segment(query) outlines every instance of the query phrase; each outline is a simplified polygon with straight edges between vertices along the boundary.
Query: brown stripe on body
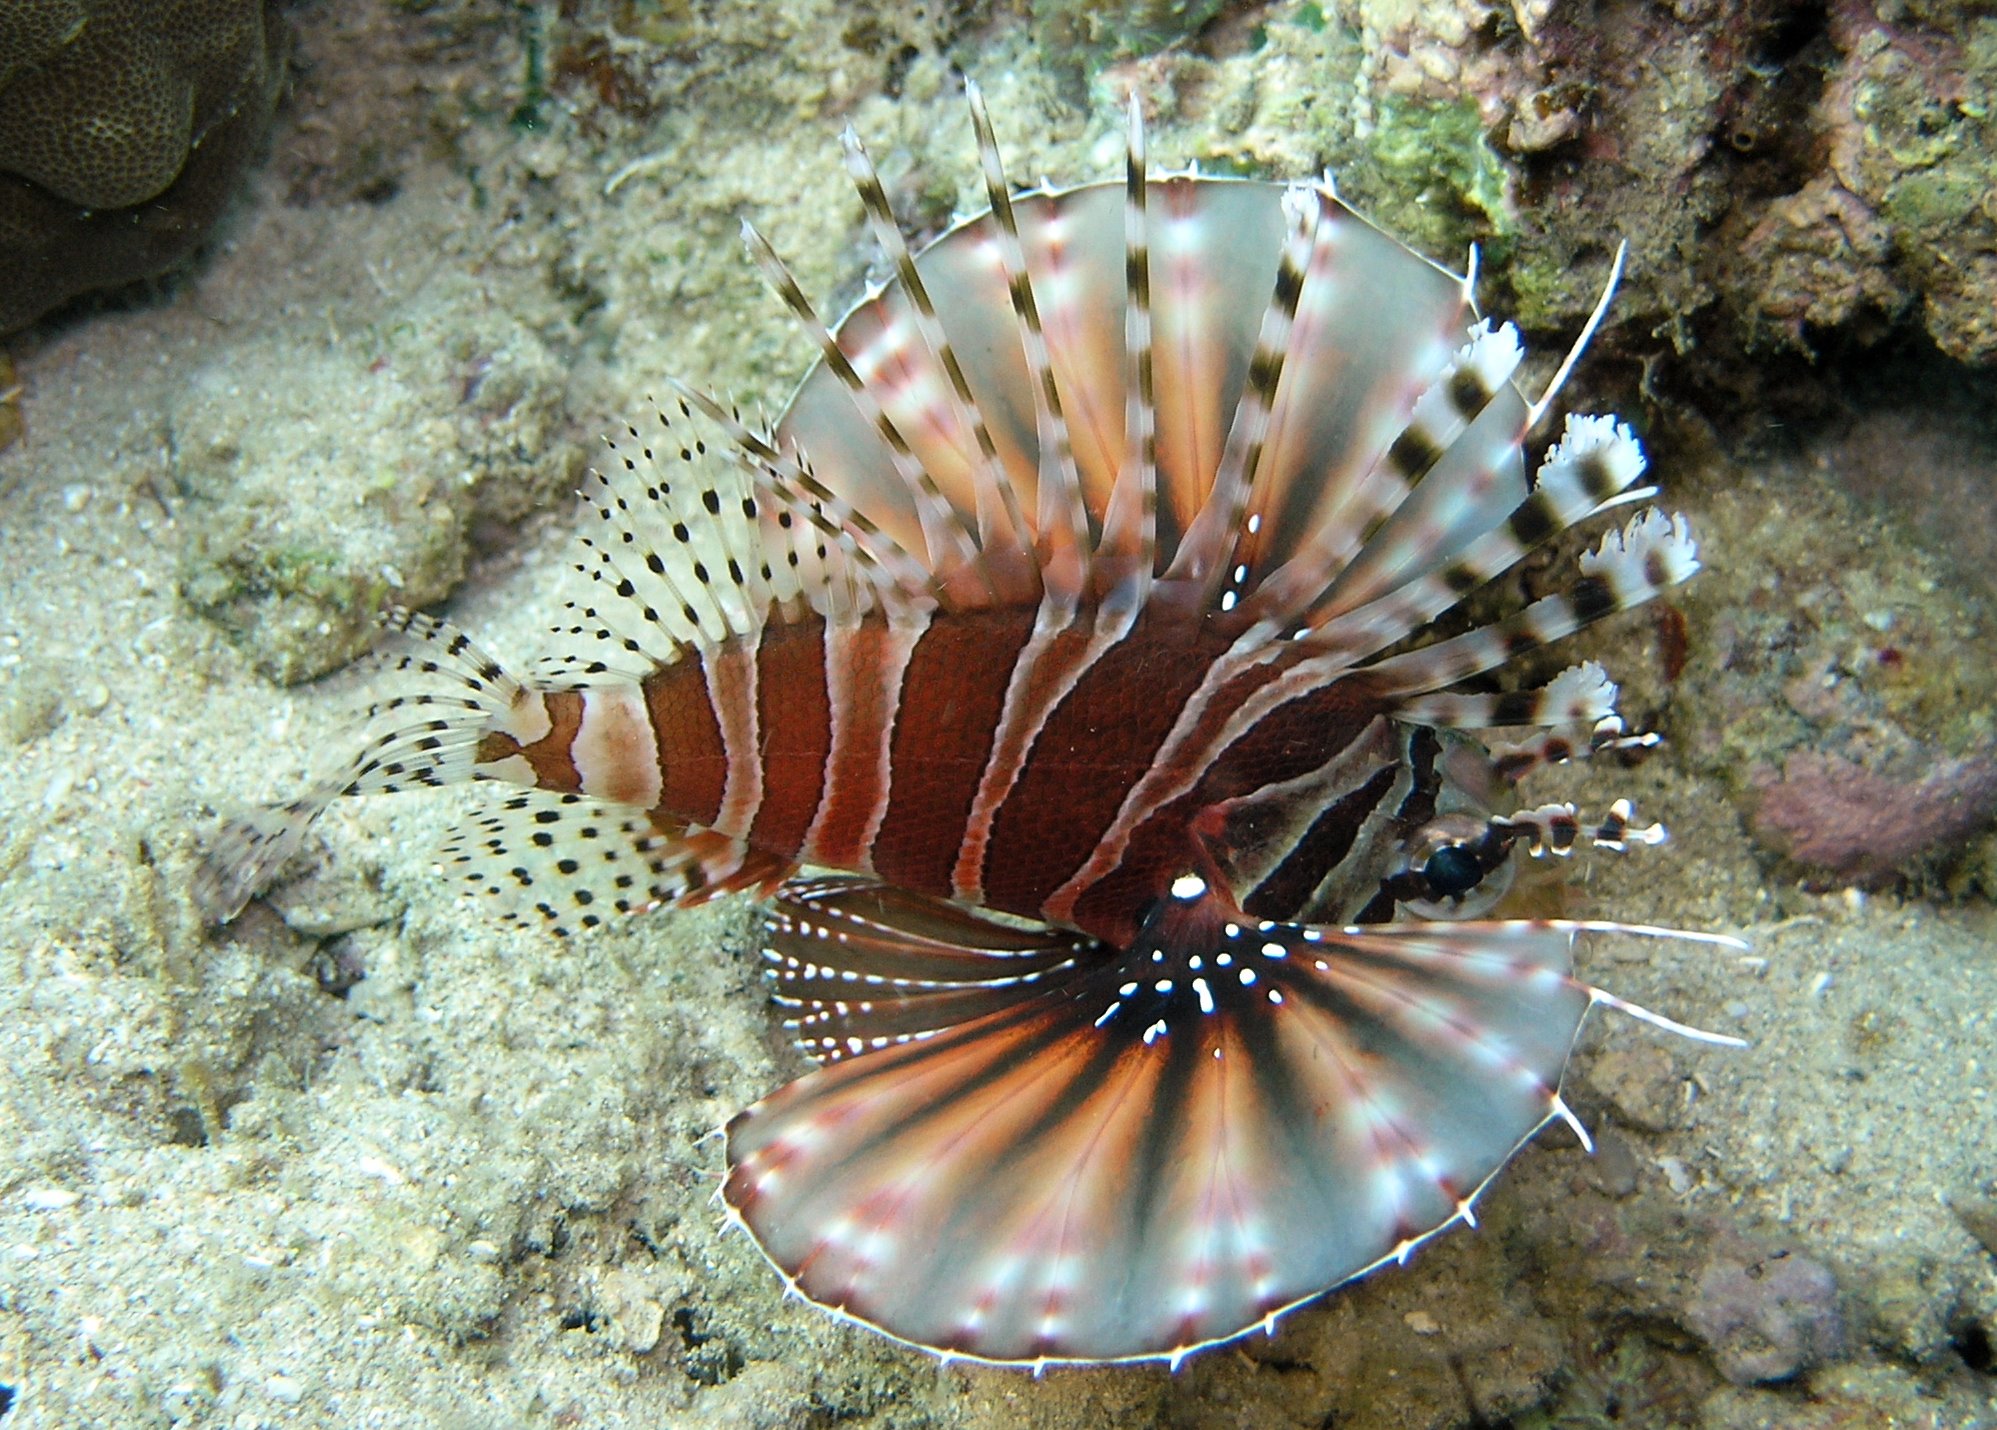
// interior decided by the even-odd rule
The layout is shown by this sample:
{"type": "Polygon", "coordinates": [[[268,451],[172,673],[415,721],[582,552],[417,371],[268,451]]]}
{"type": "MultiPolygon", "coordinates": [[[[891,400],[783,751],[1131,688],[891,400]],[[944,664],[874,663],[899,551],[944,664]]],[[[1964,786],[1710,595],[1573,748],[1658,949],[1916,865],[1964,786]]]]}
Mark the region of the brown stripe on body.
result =
{"type": "Polygon", "coordinates": [[[726,773],[719,811],[710,827],[729,838],[741,838],[752,826],[763,796],[763,775],[758,727],[757,655],[739,638],[701,654],[714,717],[722,736],[726,759],[726,773]]]}
{"type": "Polygon", "coordinates": [[[1057,630],[1034,632],[1014,659],[1002,701],[1001,715],[988,762],[981,775],[951,878],[953,896],[970,903],[982,903],[989,840],[995,816],[1015,782],[1043,721],[1092,658],[1096,638],[1085,617],[1057,630]]]}
{"type": "Polygon", "coordinates": [[[1011,790],[995,813],[985,865],[984,896],[995,908],[1034,912],[1088,857],[1134,787],[1145,773],[1220,649],[1201,649],[1200,630],[1180,622],[1142,621],[1120,642],[1101,651],[1046,719],[1011,790]]]}
{"type": "Polygon", "coordinates": [[[872,865],[878,876],[906,888],[946,897],[952,892],[951,878],[982,775],[998,733],[1012,670],[1033,629],[1034,615],[1029,608],[937,616],[912,654],[904,681],[891,749],[892,786],[887,813],[873,842],[872,865]]]}
{"type": "Polygon", "coordinates": [[[1264,714],[1219,752],[1184,793],[1163,803],[1136,827],[1114,868],[1082,890],[1065,921],[1108,941],[1127,942],[1134,937],[1145,910],[1179,873],[1200,869],[1200,841],[1223,835],[1218,805],[1268,786],[1296,778],[1324,765],[1361,736],[1380,713],[1375,702],[1345,683],[1314,688],[1264,714]]]}
{"type": "Polygon", "coordinates": [[[748,838],[757,847],[793,856],[801,849],[824,794],[827,762],[831,747],[831,715],[825,665],[826,647],[823,620],[815,616],[799,623],[766,627],[757,651],[757,696],[761,745],[763,797],[748,838]]]}
{"type": "Polygon", "coordinates": [[[1281,855],[1280,861],[1241,902],[1243,910],[1260,918],[1292,920],[1302,913],[1322,882],[1351,852],[1365,823],[1390,793],[1400,772],[1394,765],[1385,765],[1358,787],[1347,791],[1327,804],[1281,855]]]}
{"type": "Polygon", "coordinates": [[[1131,788],[1112,822],[1104,829],[1087,859],[1041,905],[1041,914],[1053,922],[1071,922],[1075,903],[1082,892],[1117,866],[1133,833],[1158,808],[1188,791],[1224,745],[1240,732],[1230,728],[1245,707],[1260,701],[1273,705],[1282,702],[1269,693],[1278,690],[1298,656],[1295,648],[1285,645],[1246,656],[1232,655],[1210,660],[1203,671],[1201,684],[1182,703],[1173,728],[1166,736],[1145,775],[1131,788]]]}
{"type": "Polygon", "coordinates": [[[656,810],[672,819],[709,826],[721,810],[727,775],[727,752],[708,688],[706,672],[701,661],[689,655],[646,676],[643,685],[658,751],[662,787],[656,810]]]}
{"type": "Polygon", "coordinates": [[[825,628],[825,665],[830,713],[831,743],[825,768],[824,795],[799,853],[810,862],[853,872],[871,872],[870,847],[889,803],[891,778],[889,750],[906,667],[927,626],[897,626],[876,618],[849,626],[830,625],[825,628]]]}

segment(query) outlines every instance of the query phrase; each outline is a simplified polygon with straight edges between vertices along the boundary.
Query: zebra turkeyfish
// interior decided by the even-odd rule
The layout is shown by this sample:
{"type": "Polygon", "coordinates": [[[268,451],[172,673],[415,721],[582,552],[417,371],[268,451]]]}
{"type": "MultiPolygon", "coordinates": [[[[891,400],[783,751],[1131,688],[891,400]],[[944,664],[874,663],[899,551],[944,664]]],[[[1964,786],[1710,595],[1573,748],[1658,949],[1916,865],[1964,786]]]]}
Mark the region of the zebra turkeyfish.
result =
{"type": "Polygon", "coordinates": [[[1718,1042],[1577,979],[1572,944],[1591,930],[1729,941],[1624,924],[1486,918],[1519,855],[1661,840],[1622,800],[1591,825],[1566,804],[1497,812],[1501,791],[1537,766],[1629,744],[1606,673],[1589,662],[1520,692],[1456,688],[1692,575],[1698,562],[1685,521],[1644,509],[1585,553],[1568,587],[1443,637],[1436,624],[1537,546],[1580,520],[1651,496],[1639,443],[1613,416],[1571,416],[1529,478],[1523,457],[1575,355],[1536,401],[1518,391],[1518,334],[1476,316],[1472,285],[1367,224],[1323,185],[1150,174],[1133,102],[1124,181],[1013,192],[976,87],[969,98],[990,206],[912,255],[863,148],[849,130],[845,158],[894,275],[830,330],[753,227],[746,243],[821,354],[773,427],[689,388],[616,436],[590,482],[577,566],[589,579],[548,659],[518,679],[448,624],[398,611],[414,688],[376,707],[377,729],[348,767],[301,798],[232,822],[213,844],[199,893],[216,918],[234,917],[334,797],[483,779],[516,788],[450,842],[444,856],[509,916],[568,934],[621,915],[747,889],[771,899],[765,933],[776,999],[815,1067],[727,1124],[724,1202],[793,1291],[840,1315],[937,1353],[1003,1364],[1168,1360],[1245,1334],[1462,1221],[1510,1155],[1550,1120],[1575,1121],[1558,1091],[1570,1048],[1594,1004],[1718,1042]],[[1494,749],[1470,732],[1504,728],[1517,740],[1494,749]]]}

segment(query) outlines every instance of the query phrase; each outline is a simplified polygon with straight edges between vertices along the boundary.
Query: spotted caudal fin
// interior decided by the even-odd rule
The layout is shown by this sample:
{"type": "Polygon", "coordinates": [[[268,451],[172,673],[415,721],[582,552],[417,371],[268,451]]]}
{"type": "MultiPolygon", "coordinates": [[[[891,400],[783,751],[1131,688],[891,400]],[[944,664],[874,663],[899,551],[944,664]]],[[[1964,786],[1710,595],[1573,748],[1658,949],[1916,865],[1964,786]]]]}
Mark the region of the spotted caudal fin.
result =
{"type": "Polygon", "coordinates": [[[1270,1325],[1283,1311],[1410,1249],[1455,1221],[1470,1221],[1484,1183],[1547,1120],[1568,1116],[1558,1088],[1571,1043],[1592,1003],[1624,1004],[1575,980],[1570,967],[1575,934],[1611,925],[1511,922],[1324,928],[1249,921],[1185,877],[1127,950],[995,929],[958,911],[843,880],[797,887],[780,899],[769,942],[793,1020],[813,1052],[839,1057],[741,1113],[728,1127],[727,1203],[796,1292],[842,1315],[941,1353],[1012,1364],[1166,1359],[1270,1325]]]}
{"type": "Polygon", "coordinates": [[[297,851],[312,824],[337,797],[437,786],[473,780],[480,741],[491,730],[505,727],[526,693],[524,687],[455,627],[416,612],[395,609],[384,617],[385,628],[406,635],[414,647],[393,662],[393,674],[410,678],[413,689],[370,706],[366,716],[376,731],[344,767],[290,801],[254,809],[229,819],[210,839],[194,883],[197,904],[210,919],[225,923],[270,882],[297,851]]]}

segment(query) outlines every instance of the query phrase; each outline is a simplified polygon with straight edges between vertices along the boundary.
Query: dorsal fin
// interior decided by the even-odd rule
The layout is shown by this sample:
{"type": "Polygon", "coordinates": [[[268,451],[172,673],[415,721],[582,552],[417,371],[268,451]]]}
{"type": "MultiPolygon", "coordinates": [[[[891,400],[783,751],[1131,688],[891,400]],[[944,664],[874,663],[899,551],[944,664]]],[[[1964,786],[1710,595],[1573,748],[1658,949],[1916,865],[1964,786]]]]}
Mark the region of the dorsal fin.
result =
{"type": "Polygon", "coordinates": [[[1265,307],[1244,390],[1234,410],[1218,468],[1199,513],[1177,551],[1167,578],[1192,583],[1202,592],[1201,605],[1209,604],[1226,582],[1269,431],[1271,414],[1287,357],[1310,256],[1317,246],[1321,207],[1308,189],[1293,188],[1284,195],[1289,222],[1273,289],[1265,307]]]}
{"type": "Polygon", "coordinates": [[[741,227],[746,245],[782,300],[818,346],[822,363],[836,375],[865,425],[873,430],[886,449],[896,475],[914,503],[926,550],[927,570],[938,592],[955,604],[974,604],[975,592],[965,587],[967,582],[989,594],[992,589],[969,532],[924,465],[916,459],[904,435],[818,315],[783,262],[756,228],[745,219],[741,227]]]}
{"type": "Polygon", "coordinates": [[[1403,580],[1412,564],[1428,562],[1461,531],[1482,532],[1527,495],[1517,450],[1524,423],[1524,402],[1509,385],[1523,353],[1514,328],[1481,323],[1415,403],[1404,428],[1380,456],[1337,521],[1323,523],[1297,553],[1260,583],[1247,610],[1256,618],[1286,626],[1307,609],[1335,615],[1365,603],[1403,580]]]}
{"type": "Polygon", "coordinates": [[[840,135],[849,173],[858,189],[876,239],[894,269],[897,282],[910,301],[927,364],[942,373],[948,387],[909,376],[907,384],[931,394],[924,406],[930,428],[969,432],[975,452],[970,471],[982,574],[993,598],[1001,603],[1033,601],[1039,594],[1038,570],[1030,558],[1030,527],[999,458],[989,425],[972,393],[954,347],[937,316],[935,306],[894,217],[881,181],[857,133],[849,126],[840,135]]]}
{"type": "MultiPolygon", "coordinates": [[[[1547,454],[1536,474],[1531,491],[1504,519],[1455,548],[1429,552],[1422,571],[1387,594],[1342,614],[1315,612],[1304,639],[1317,648],[1339,650],[1356,659],[1374,653],[1439,616],[1559,532],[1609,508],[1654,495],[1655,488],[1633,488],[1646,463],[1639,444],[1622,423],[1610,417],[1571,416],[1561,439],[1547,454]]],[[[1275,629],[1286,619],[1281,611],[1257,611],[1275,629]]]]}
{"type": "Polygon", "coordinates": [[[1125,437],[1121,464],[1104,516],[1094,571],[1096,600],[1124,611],[1140,608],[1148,599],[1155,573],[1158,514],[1155,390],[1152,344],[1146,156],[1141,106],[1134,91],[1128,103],[1125,192],[1125,437]]]}
{"type": "Polygon", "coordinates": [[[712,646],[732,637],[752,637],[760,631],[771,600],[770,575],[756,524],[757,499],[739,469],[709,457],[706,441],[691,430],[691,414],[682,403],[679,427],[663,407],[655,407],[655,427],[649,434],[628,423],[622,434],[605,437],[607,471],[592,471],[582,490],[589,517],[578,540],[582,555],[574,567],[599,587],[591,604],[569,603],[580,622],[563,633],[596,637],[630,658],[620,669],[605,650],[605,670],[640,677],[650,665],[670,662],[681,645],[712,646]]]}
{"type": "MultiPolygon", "coordinates": [[[[770,498],[759,507],[761,540],[767,549],[778,554],[795,579],[777,585],[777,598],[839,591],[841,609],[885,608],[891,616],[933,604],[932,581],[925,567],[896,540],[842,494],[815,477],[808,454],[796,444],[786,453],[769,437],[752,430],[716,398],[674,380],[681,397],[723,429],[759,494],[770,498]]],[[[822,615],[831,613],[813,601],[822,615]]]]}
{"type": "Polygon", "coordinates": [[[1606,534],[1597,548],[1581,556],[1579,579],[1563,590],[1547,596],[1498,621],[1364,667],[1365,679],[1381,694],[1397,697],[1425,694],[1482,674],[1603,618],[1651,599],[1661,590],[1689,578],[1698,568],[1697,551],[1687,522],[1651,509],[1638,514],[1623,528],[1606,534]]]}
{"type": "Polygon", "coordinates": [[[1026,357],[1039,452],[1038,507],[1035,516],[1038,552],[1047,599],[1073,610],[1087,589],[1092,544],[1088,518],[1066,419],[1047,343],[997,140],[979,88],[967,80],[966,89],[979,146],[980,159],[1019,339],[1026,357]]]}

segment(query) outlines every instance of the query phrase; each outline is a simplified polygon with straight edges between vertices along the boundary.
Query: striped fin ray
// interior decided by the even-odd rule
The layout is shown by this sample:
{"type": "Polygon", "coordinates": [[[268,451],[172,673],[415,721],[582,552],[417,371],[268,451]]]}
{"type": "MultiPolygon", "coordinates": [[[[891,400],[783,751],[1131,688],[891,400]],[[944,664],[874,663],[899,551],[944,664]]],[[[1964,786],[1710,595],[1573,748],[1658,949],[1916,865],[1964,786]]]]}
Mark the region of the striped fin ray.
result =
{"type": "MultiPolygon", "coordinates": [[[[842,608],[871,609],[877,604],[893,615],[933,604],[931,574],[897,539],[841,493],[816,477],[808,455],[794,443],[790,451],[780,450],[773,438],[748,427],[737,413],[716,398],[675,380],[671,383],[683,399],[724,430],[739,460],[751,474],[757,491],[771,496],[761,527],[763,544],[781,553],[795,580],[773,578],[773,592],[782,602],[808,590],[822,601],[838,590],[842,608]],[[815,529],[823,541],[808,534],[815,529]]],[[[813,608],[828,616],[833,612],[813,600],[813,608]]]]}
{"type": "Polygon", "coordinates": [[[795,866],[706,831],[652,818],[646,812],[571,793],[534,790],[514,794],[473,816],[449,837],[438,855],[446,870],[458,873],[482,901],[490,899],[505,922],[540,928],[562,937],[595,928],[616,916],[646,912],[663,905],[691,906],[723,893],[747,889],[769,894],[795,866]]]}
{"type": "Polygon", "coordinates": [[[1336,649],[1356,659],[1376,652],[1444,613],[1470,593],[1514,566],[1524,555],[1561,531],[1611,507],[1654,494],[1654,488],[1631,489],[1646,466],[1641,447],[1625,426],[1614,417],[1570,415],[1561,440],[1551,449],[1537,471],[1532,491],[1505,517],[1454,552],[1431,553],[1429,569],[1390,592],[1344,614],[1314,613],[1305,642],[1319,649],[1336,649]]]}
{"type": "Polygon", "coordinates": [[[426,615],[396,607],[383,617],[384,628],[407,637],[414,647],[394,660],[390,674],[413,676],[427,686],[368,706],[366,717],[373,732],[343,768],[288,802],[254,808],[230,818],[210,837],[194,881],[195,900],[206,917],[226,923],[267,886],[300,847],[308,830],[336,798],[465,782],[482,777],[475,768],[480,742],[490,730],[511,730],[516,715],[524,718],[527,690],[461,630],[426,615]]]}
{"type": "MultiPolygon", "coordinates": [[[[1447,370],[1471,311],[1469,282],[1417,257],[1352,211],[1326,189],[1317,189],[1321,218],[1284,355],[1284,371],[1255,477],[1255,492],[1239,529],[1231,580],[1245,595],[1277,571],[1309,552],[1354,548],[1383,505],[1374,495],[1382,456],[1407,429],[1418,401],[1447,370]]],[[[1320,557],[1315,561],[1319,588],[1330,570],[1320,557]]]]}
{"type": "Polygon", "coordinates": [[[1338,574],[1309,604],[1316,611],[1340,612],[1375,598],[1496,523],[1528,495],[1519,450],[1526,404],[1509,382],[1523,355],[1515,328],[1483,323],[1416,404],[1407,425],[1356,497],[1348,518],[1358,526],[1355,533],[1327,527],[1324,537],[1357,536],[1362,543],[1340,551],[1327,542],[1292,559],[1288,569],[1309,568],[1314,556],[1326,556],[1338,574]]]}
{"type": "Polygon", "coordinates": [[[1097,598],[1125,611],[1139,608],[1148,599],[1155,573],[1158,510],[1155,371],[1152,344],[1147,162],[1141,108],[1134,92],[1128,104],[1125,194],[1125,432],[1121,466],[1104,515],[1095,572],[1097,598]]]}
{"type": "Polygon", "coordinates": [[[1226,576],[1251,498],[1268,498],[1252,488],[1258,474],[1311,260],[1317,251],[1324,210],[1318,196],[1306,186],[1294,186],[1284,194],[1289,227],[1241,396],[1234,410],[1220,462],[1202,508],[1177,551],[1167,578],[1195,583],[1210,596],[1226,576]]]}
{"type": "Polygon", "coordinates": [[[1040,565],[1048,599],[1071,610],[1087,590],[1092,539],[1071,437],[1011,195],[997,141],[980,89],[967,79],[966,89],[1009,296],[1028,369],[1038,452],[1036,532],[1040,565]]]}
{"type": "MultiPolygon", "coordinates": [[[[876,239],[893,268],[900,294],[909,304],[923,360],[919,363],[904,357],[898,390],[883,397],[883,407],[897,394],[914,409],[905,420],[915,434],[932,433],[941,437],[947,450],[936,454],[931,444],[916,443],[925,470],[941,488],[951,469],[961,462],[972,486],[968,504],[976,517],[980,560],[994,600],[1029,601],[1038,595],[1038,573],[1027,556],[1030,528],[1001,462],[989,425],[972,393],[957,352],[936,313],[934,303],[892,213],[883,185],[857,133],[849,125],[840,136],[848,171],[856,184],[876,239]],[[976,455],[966,452],[963,434],[968,433],[976,455]]],[[[865,343],[860,350],[871,359],[876,343],[865,343]]]]}
{"type": "Polygon", "coordinates": [[[1290,222],[1282,207],[1244,189],[1183,175],[1160,177],[1147,191],[1156,429],[1160,492],[1160,543],[1163,551],[1176,552],[1205,504],[1242,390],[1290,222]]]}
{"type": "MultiPolygon", "coordinates": [[[[1541,399],[1529,404],[1511,381],[1522,355],[1513,327],[1480,322],[1408,415],[1408,420],[1332,518],[1319,524],[1307,546],[1257,588],[1248,606],[1263,632],[1285,632],[1301,617],[1317,628],[1368,606],[1367,620],[1392,642],[1506,567],[1539,540],[1605,506],[1642,471],[1641,448],[1614,419],[1575,419],[1530,486],[1524,482],[1519,442],[1543,415],[1603,318],[1621,267],[1621,248],[1601,297],[1541,399]],[[1455,591],[1453,598],[1437,603],[1439,577],[1455,591]],[[1577,501],[1576,478],[1593,500],[1577,501]]],[[[1475,249],[1461,289],[1466,305],[1475,287],[1475,249]]],[[[1349,649],[1355,656],[1380,646],[1349,649]]]]}
{"type": "Polygon", "coordinates": [[[961,909],[888,886],[850,878],[793,880],[771,904],[766,923],[768,976],[775,985],[774,1002],[786,1012],[784,1027],[794,1030],[798,1047],[819,1062],[835,1062],[876,1047],[919,1039],[1002,1008],[1030,986],[1065,974],[1093,941],[1045,929],[1025,930],[1001,925],[961,909]]]}
{"type": "MultiPolygon", "coordinates": [[[[1604,722],[1615,722],[1615,732],[1621,734],[1616,712],[1618,688],[1598,662],[1586,661],[1563,671],[1542,687],[1504,692],[1436,691],[1406,699],[1396,709],[1397,718],[1432,727],[1460,729],[1491,729],[1516,726],[1555,727],[1575,732],[1590,731],[1604,722]]],[[[1580,749],[1589,748],[1585,736],[1576,742],[1580,749]]]]}
{"type": "Polygon", "coordinates": [[[1690,577],[1698,568],[1696,547],[1685,519],[1648,508],[1580,558],[1581,577],[1565,590],[1534,602],[1500,621],[1368,666],[1364,676],[1385,696],[1410,696],[1435,691],[1493,669],[1605,617],[1647,601],[1666,588],[1690,577]]]}
{"type": "MultiPolygon", "coordinates": [[[[663,408],[657,408],[658,431],[646,435],[633,423],[618,437],[605,436],[609,472],[592,472],[581,493],[591,521],[579,536],[576,569],[596,587],[592,599],[567,602],[571,624],[555,628],[569,650],[536,668],[537,678],[590,682],[600,677],[633,680],[676,658],[682,647],[711,648],[732,637],[755,638],[773,599],[773,572],[758,527],[758,501],[741,469],[710,457],[705,439],[676,427],[663,408]]],[[[682,403],[681,420],[690,422],[691,412],[682,403]]]]}
{"type": "MultiPolygon", "coordinates": [[[[1584,925],[1519,922],[1323,928],[1233,918],[1200,890],[1162,901],[1129,951],[1081,961],[1043,985],[1022,980],[1009,1004],[924,1037],[895,1040],[809,1073],[730,1122],[725,1200],[794,1291],[846,1317],[940,1353],[1012,1365],[1167,1359],[1271,1325],[1283,1312],[1412,1249],[1473,1211],[1482,1187],[1537,1128],[1569,1114],[1557,1089],[1572,1041],[1599,994],[1571,975],[1571,944],[1584,925]]],[[[878,977],[890,945],[874,941],[863,956],[878,977]]],[[[823,940],[821,966],[839,967],[837,940],[823,940]]]]}
{"type": "Polygon", "coordinates": [[[1525,405],[1508,381],[1522,355],[1514,328],[1481,324],[1414,403],[1406,422],[1341,509],[1312,532],[1294,556],[1266,574],[1244,603],[1244,615],[1269,630],[1287,629],[1309,610],[1332,615],[1372,600],[1464,538],[1486,530],[1527,494],[1516,448],[1525,405]]]}
{"type": "Polygon", "coordinates": [[[970,600],[962,588],[965,579],[989,592],[975,544],[958,511],[943,494],[926,467],[916,459],[906,437],[882,407],[873,390],[860,375],[834,335],[825,326],[792,275],[764,237],[745,219],[742,225],[743,241],[781,299],[818,345],[822,362],[835,374],[859,414],[884,445],[897,478],[914,503],[925,548],[928,570],[940,591],[957,591],[960,602],[970,600]]]}

